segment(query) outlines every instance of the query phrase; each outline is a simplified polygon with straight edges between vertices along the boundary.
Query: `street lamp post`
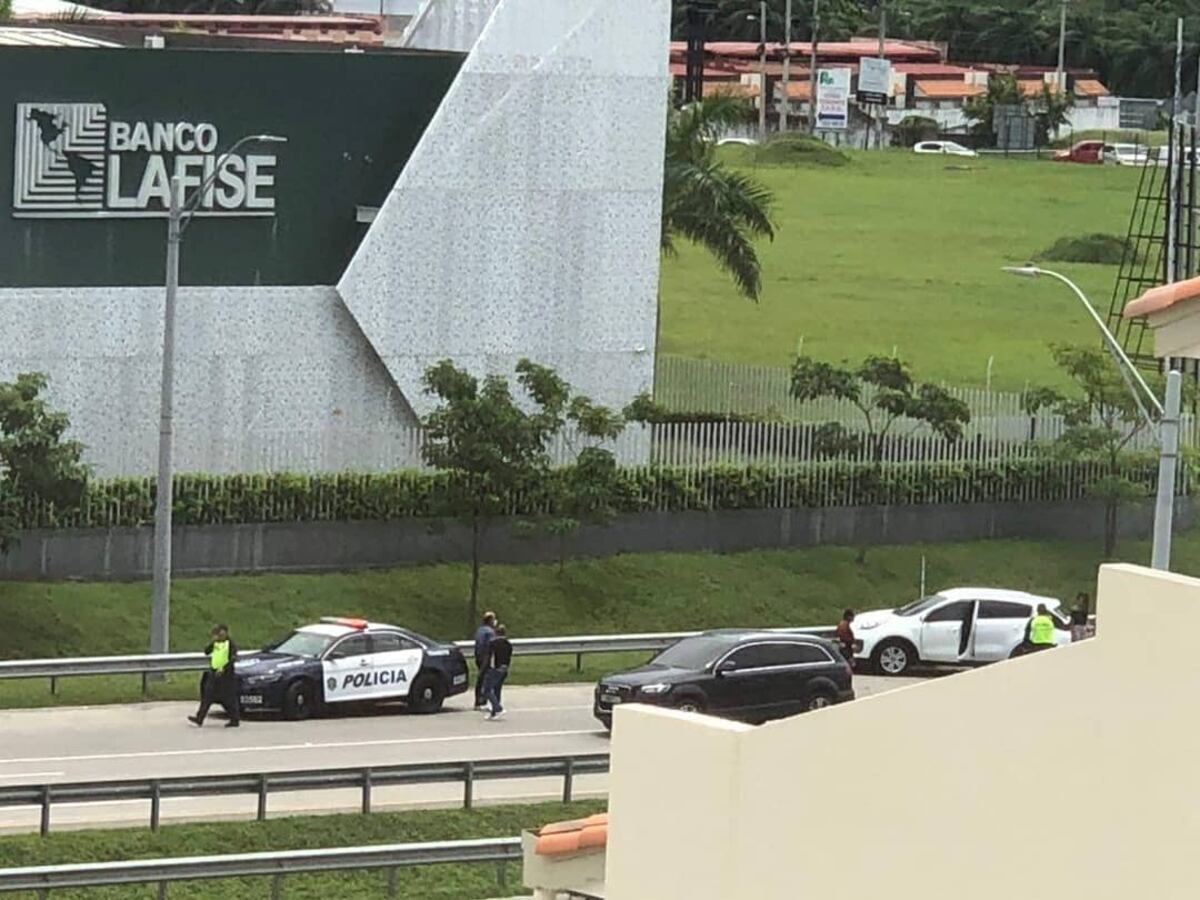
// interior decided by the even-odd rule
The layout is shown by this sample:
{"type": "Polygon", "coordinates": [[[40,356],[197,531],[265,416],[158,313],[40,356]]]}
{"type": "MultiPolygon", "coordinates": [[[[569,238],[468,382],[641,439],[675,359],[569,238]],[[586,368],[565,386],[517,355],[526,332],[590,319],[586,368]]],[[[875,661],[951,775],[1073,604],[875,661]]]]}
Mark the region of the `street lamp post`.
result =
{"type": "Polygon", "coordinates": [[[759,120],[758,126],[760,142],[765,142],[767,131],[767,108],[768,98],[767,85],[768,81],[767,70],[767,0],[760,0],[758,16],[750,15],[746,18],[751,21],[758,18],[760,35],[759,50],[760,58],[759,62],[760,70],[759,120]]]}
{"type": "Polygon", "coordinates": [[[197,186],[189,199],[184,197],[180,178],[176,175],[171,179],[169,196],[166,256],[164,322],[160,399],[160,410],[150,643],[151,653],[167,653],[169,649],[173,492],[173,443],[174,359],[176,324],[176,302],[178,290],[180,249],[183,233],[203,198],[233,154],[247,143],[284,143],[286,138],[273,135],[245,135],[218,158],[211,173],[197,186]]]}
{"type": "Polygon", "coordinates": [[[1106,346],[1117,361],[1117,365],[1143,416],[1158,436],[1160,448],[1151,564],[1154,569],[1169,570],[1170,562],[1181,401],[1181,373],[1174,370],[1168,372],[1164,405],[1150,388],[1082,290],[1072,280],[1057,272],[1030,265],[1004,268],[1004,272],[1025,277],[1050,277],[1063,283],[1074,293],[1103,335],[1106,346]],[[1159,417],[1157,425],[1152,419],[1143,400],[1147,400],[1159,417]]]}

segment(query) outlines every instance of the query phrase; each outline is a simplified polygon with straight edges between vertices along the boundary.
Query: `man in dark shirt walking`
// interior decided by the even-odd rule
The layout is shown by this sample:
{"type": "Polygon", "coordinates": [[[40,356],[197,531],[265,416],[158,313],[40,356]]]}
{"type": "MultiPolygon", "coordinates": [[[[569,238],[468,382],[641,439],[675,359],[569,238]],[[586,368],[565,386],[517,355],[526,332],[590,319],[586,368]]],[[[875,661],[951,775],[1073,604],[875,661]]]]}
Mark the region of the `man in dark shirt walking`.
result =
{"type": "Polygon", "coordinates": [[[513,651],[512,644],[508,639],[506,626],[500,624],[495,627],[495,637],[490,641],[488,666],[485,675],[484,696],[490,705],[489,721],[497,720],[502,716],[504,711],[501,701],[501,690],[509,671],[513,651]]]}
{"type": "Polygon", "coordinates": [[[856,646],[852,624],[856,616],[852,609],[846,609],[841,620],[836,628],[836,640],[839,645],[846,660],[853,666],[854,662],[856,646]]]}
{"type": "Polygon", "coordinates": [[[477,670],[475,685],[475,709],[482,709],[487,705],[484,696],[485,683],[488,661],[490,657],[489,646],[495,635],[496,616],[494,612],[488,611],[483,616],[482,623],[477,629],[474,636],[474,658],[477,670]]]}

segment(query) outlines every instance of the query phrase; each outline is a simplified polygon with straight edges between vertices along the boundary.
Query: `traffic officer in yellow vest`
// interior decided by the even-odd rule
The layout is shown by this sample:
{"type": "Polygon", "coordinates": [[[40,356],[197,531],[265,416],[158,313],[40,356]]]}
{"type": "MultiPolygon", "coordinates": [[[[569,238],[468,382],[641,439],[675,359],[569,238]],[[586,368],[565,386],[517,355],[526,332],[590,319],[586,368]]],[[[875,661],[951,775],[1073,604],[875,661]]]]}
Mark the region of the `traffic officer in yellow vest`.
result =
{"type": "Polygon", "coordinates": [[[1048,610],[1044,604],[1039,604],[1035,615],[1030,619],[1027,629],[1026,641],[1030,651],[1039,651],[1055,647],[1055,623],[1048,610]]]}
{"type": "Polygon", "coordinates": [[[205,649],[205,655],[209,657],[209,670],[205,673],[202,683],[201,704],[196,714],[188,719],[197,726],[202,725],[213,702],[219,702],[230,716],[225,727],[240,727],[240,716],[238,686],[234,666],[237,656],[237,645],[230,639],[227,625],[220,624],[211,629],[212,641],[205,649]]]}

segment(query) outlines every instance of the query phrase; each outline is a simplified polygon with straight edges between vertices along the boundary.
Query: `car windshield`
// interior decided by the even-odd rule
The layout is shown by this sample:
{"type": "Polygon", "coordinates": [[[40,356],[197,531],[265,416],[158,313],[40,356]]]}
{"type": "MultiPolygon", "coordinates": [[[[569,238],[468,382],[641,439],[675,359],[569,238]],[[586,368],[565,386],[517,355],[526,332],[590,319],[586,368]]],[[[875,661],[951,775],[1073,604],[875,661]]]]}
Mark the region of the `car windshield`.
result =
{"type": "Polygon", "coordinates": [[[918,600],[894,610],[894,614],[905,617],[918,615],[935,605],[945,600],[945,598],[939,595],[933,595],[918,600]]]}
{"type": "Polygon", "coordinates": [[[333,642],[334,638],[328,635],[300,630],[292,633],[270,649],[274,652],[290,655],[311,658],[316,658],[333,642]]]}
{"type": "Polygon", "coordinates": [[[705,668],[730,646],[729,641],[706,637],[696,637],[683,639],[660,653],[649,662],[653,665],[694,670],[700,670],[705,668]]]}

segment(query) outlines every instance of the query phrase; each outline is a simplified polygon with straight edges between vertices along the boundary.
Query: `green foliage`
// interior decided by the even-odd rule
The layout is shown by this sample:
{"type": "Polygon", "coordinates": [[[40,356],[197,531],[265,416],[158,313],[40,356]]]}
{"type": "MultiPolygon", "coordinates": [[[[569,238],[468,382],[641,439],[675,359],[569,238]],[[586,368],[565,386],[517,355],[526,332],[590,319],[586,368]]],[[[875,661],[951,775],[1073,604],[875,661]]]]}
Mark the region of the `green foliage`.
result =
{"type": "Polygon", "coordinates": [[[82,444],[62,438],[70,424],[67,415],[49,409],[42,395],[47,385],[46,376],[36,373],[18,374],[14,382],[0,384],[0,555],[6,553],[16,539],[25,507],[38,498],[61,510],[69,510],[79,504],[87,479],[87,471],[81,462],[82,444]]]}
{"type": "Polygon", "coordinates": [[[1127,240],[1112,234],[1094,233],[1085,235],[1060,238],[1038,258],[1049,261],[1119,265],[1128,253],[1133,254],[1133,249],[1127,240]]]}
{"type": "Polygon", "coordinates": [[[716,139],[732,127],[745,121],[752,115],[746,100],[719,94],[681,109],[669,109],[666,136],[661,249],[666,256],[674,255],[679,237],[703,247],[733,280],[742,295],[756,301],[761,291],[761,268],[754,241],[759,238],[773,239],[775,233],[771,218],[773,195],[751,176],[727,167],[716,156],[716,139]]]}
{"type": "Polygon", "coordinates": [[[1069,394],[1042,388],[1026,397],[1026,409],[1032,413],[1042,408],[1051,408],[1065,419],[1066,429],[1053,443],[1053,450],[1061,458],[1075,463],[1095,465],[1100,471],[1091,484],[1091,494],[1105,501],[1105,555],[1110,558],[1116,551],[1118,510],[1121,503],[1144,495],[1143,486],[1127,469],[1127,449],[1130,443],[1149,427],[1142,408],[1118,366],[1107,352],[1096,348],[1053,345],[1052,352],[1055,362],[1073,382],[1075,389],[1069,394]]]}
{"type": "Polygon", "coordinates": [[[481,382],[446,359],[429,368],[424,375],[425,392],[438,399],[440,405],[423,420],[425,439],[421,449],[424,462],[447,476],[440,491],[432,495],[443,514],[461,517],[472,526],[472,576],[468,607],[468,627],[478,619],[478,595],[484,532],[489,519],[505,512],[510,499],[549,470],[548,442],[560,432],[568,415],[577,416],[575,404],[568,409],[571,389],[552,369],[521,359],[517,365],[517,380],[535,408],[527,412],[513,398],[506,379],[492,374],[481,382]]]}
{"type": "Polygon", "coordinates": [[[908,115],[890,131],[893,143],[898,146],[910,148],[923,141],[938,139],[940,128],[936,120],[918,115],[908,115]]]}
{"type": "Polygon", "coordinates": [[[848,401],[862,413],[865,431],[862,435],[854,434],[838,423],[828,423],[819,430],[815,444],[819,452],[829,456],[863,453],[876,462],[881,459],[886,436],[898,420],[905,419],[925,423],[937,434],[949,440],[961,438],[964,425],[970,421],[970,408],[943,388],[929,383],[916,384],[906,364],[894,357],[868,356],[856,369],[824,363],[802,355],[795,360],[792,377],[792,395],[799,401],[809,401],[828,397],[848,401]]]}
{"type": "Polygon", "coordinates": [[[6,20],[11,16],[12,4],[11,0],[0,0],[0,21],[6,20]]]}
{"type": "Polygon", "coordinates": [[[847,165],[850,160],[846,154],[821,140],[803,135],[772,136],[764,143],[746,148],[746,155],[750,164],[766,166],[815,166],[838,167],[847,165]]]}
{"type": "MultiPolygon", "coordinates": [[[[715,466],[704,469],[657,467],[616,469],[611,504],[616,512],[689,511],[760,508],[780,502],[799,507],[942,502],[952,493],[968,503],[1019,500],[1035,495],[1048,500],[1089,497],[1093,467],[1085,461],[1075,465],[1048,458],[1014,462],[877,464],[841,460],[783,468],[748,466],[715,466]]],[[[383,521],[444,516],[450,499],[463,493],[448,474],[406,471],[382,474],[178,476],[175,483],[175,521],[177,525],[335,521],[383,521]]],[[[22,528],[88,528],[144,526],[153,520],[153,478],[88,482],[78,509],[63,511],[48,503],[30,502],[23,509],[22,528]]],[[[572,477],[570,467],[543,472],[532,481],[515,483],[511,494],[502,494],[496,507],[506,516],[552,516],[564,514],[562,480],[572,477]]],[[[1152,492],[1156,470],[1153,462],[1123,454],[1120,469],[1145,492],[1152,492]]]]}

